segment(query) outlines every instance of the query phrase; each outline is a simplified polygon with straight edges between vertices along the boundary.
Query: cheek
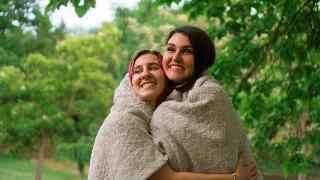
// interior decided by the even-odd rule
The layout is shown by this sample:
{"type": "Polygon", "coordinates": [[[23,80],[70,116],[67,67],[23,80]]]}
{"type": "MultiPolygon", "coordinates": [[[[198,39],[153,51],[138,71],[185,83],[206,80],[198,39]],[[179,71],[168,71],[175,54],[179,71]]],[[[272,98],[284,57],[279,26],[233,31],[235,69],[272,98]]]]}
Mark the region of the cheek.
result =
{"type": "Polygon", "coordinates": [[[168,63],[169,61],[169,59],[168,55],[164,55],[163,57],[162,64],[164,68],[168,63]]]}
{"type": "Polygon", "coordinates": [[[160,80],[160,82],[159,80],[161,89],[162,91],[165,85],[165,81],[164,74],[163,76],[160,80]]]}
{"type": "Polygon", "coordinates": [[[163,71],[162,70],[158,72],[157,73],[155,76],[156,77],[158,82],[159,82],[161,89],[164,87],[165,81],[165,75],[163,71]]]}
{"type": "Polygon", "coordinates": [[[168,69],[168,61],[166,61],[163,59],[162,63],[162,67],[164,72],[163,71],[164,75],[167,71],[168,69]]]}
{"type": "Polygon", "coordinates": [[[137,91],[139,88],[139,82],[138,78],[133,77],[132,80],[132,86],[135,92],[137,93],[137,91]]]}
{"type": "Polygon", "coordinates": [[[188,59],[188,64],[191,71],[194,72],[195,70],[195,62],[193,57],[190,57],[190,59],[188,59]]]}

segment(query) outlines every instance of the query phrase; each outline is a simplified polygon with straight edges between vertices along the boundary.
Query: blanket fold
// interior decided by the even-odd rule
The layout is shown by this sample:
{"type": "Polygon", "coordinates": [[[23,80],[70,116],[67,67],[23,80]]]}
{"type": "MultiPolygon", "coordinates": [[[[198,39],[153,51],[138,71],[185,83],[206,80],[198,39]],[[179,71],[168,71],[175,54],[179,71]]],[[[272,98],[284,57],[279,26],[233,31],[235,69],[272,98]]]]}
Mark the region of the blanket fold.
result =
{"type": "MultiPolygon", "coordinates": [[[[162,147],[167,154],[169,159],[169,164],[177,171],[183,171],[207,173],[234,173],[237,164],[238,154],[240,150],[244,151],[244,155],[245,163],[248,164],[255,159],[249,146],[244,129],[229,98],[226,94],[223,89],[213,77],[206,71],[203,76],[196,81],[192,89],[186,92],[182,93],[175,90],[170,94],[166,101],[158,106],[153,115],[150,125],[155,143],[162,147]]],[[[259,175],[258,179],[264,179],[258,170],[259,175]]]]}
{"type": "Polygon", "coordinates": [[[128,75],[126,75],[115,92],[114,99],[114,104],[111,109],[110,113],[105,120],[100,128],[96,137],[91,156],[88,179],[91,180],[143,180],[148,178],[163,166],[168,160],[167,156],[163,153],[159,147],[155,145],[150,132],[149,123],[151,119],[153,111],[153,107],[147,102],[145,102],[136,96],[130,83],[128,75]]]}

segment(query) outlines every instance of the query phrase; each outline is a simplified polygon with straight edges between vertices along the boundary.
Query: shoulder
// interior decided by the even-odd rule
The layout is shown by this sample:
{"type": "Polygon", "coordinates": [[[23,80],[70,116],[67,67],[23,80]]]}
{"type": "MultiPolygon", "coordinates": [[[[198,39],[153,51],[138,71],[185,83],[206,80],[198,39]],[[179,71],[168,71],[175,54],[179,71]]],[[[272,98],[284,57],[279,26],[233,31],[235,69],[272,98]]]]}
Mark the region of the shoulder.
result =
{"type": "Polygon", "coordinates": [[[225,92],[223,88],[220,84],[212,75],[207,72],[205,72],[201,77],[197,79],[193,87],[190,91],[189,94],[196,94],[200,95],[202,94],[221,95],[225,95],[225,92]]]}
{"type": "Polygon", "coordinates": [[[133,89],[129,78],[128,73],[127,73],[116,89],[114,95],[114,101],[117,102],[117,100],[126,99],[135,99],[136,97],[136,96],[133,89]]]}
{"type": "Polygon", "coordinates": [[[180,102],[191,101],[189,102],[203,101],[222,100],[228,100],[228,97],[223,88],[219,83],[217,80],[215,80],[213,76],[207,72],[204,72],[202,76],[197,79],[193,86],[190,90],[184,92],[180,92],[175,90],[168,96],[167,100],[172,100],[180,102]]]}

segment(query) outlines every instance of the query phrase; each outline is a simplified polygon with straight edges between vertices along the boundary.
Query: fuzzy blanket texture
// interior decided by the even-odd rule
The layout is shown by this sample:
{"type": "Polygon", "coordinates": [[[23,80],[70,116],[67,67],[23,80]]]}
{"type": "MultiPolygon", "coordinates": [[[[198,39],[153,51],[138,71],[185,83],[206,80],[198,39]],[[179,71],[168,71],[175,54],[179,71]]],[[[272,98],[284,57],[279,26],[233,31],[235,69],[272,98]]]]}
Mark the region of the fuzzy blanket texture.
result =
{"type": "MultiPolygon", "coordinates": [[[[150,104],[139,99],[135,94],[129,80],[128,75],[124,78],[115,92],[114,99],[114,104],[109,115],[107,116],[96,137],[91,157],[88,180],[142,180],[147,179],[167,162],[177,171],[183,171],[207,173],[234,173],[237,162],[239,150],[244,151],[245,164],[255,160],[248,143],[246,134],[229,98],[225,93],[223,89],[212,76],[205,72],[203,76],[197,80],[192,89],[186,92],[182,93],[175,90],[170,94],[166,101],[160,104],[154,112],[150,104]]],[[[259,180],[263,179],[259,170],[259,180]]]]}
{"type": "MultiPolygon", "coordinates": [[[[164,150],[168,156],[170,165],[177,171],[183,171],[207,173],[234,173],[238,158],[238,153],[241,149],[244,153],[244,158],[246,165],[255,160],[248,143],[247,137],[241,122],[229,98],[226,94],[224,90],[219,84],[208,72],[204,72],[204,74],[198,79],[190,90],[182,93],[175,90],[170,94],[166,101],[159,105],[154,112],[150,125],[151,131],[156,144],[164,150]]],[[[264,179],[259,170],[258,180],[264,179]]]]}
{"type": "Polygon", "coordinates": [[[169,161],[167,157],[154,143],[150,131],[149,125],[153,111],[153,107],[148,103],[143,101],[135,95],[128,76],[127,74],[116,90],[114,97],[114,104],[111,109],[110,113],[105,120],[99,130],[95,140],[91,156],[88,178],[90,180],[140,180],[147,179],[169,161]]]}

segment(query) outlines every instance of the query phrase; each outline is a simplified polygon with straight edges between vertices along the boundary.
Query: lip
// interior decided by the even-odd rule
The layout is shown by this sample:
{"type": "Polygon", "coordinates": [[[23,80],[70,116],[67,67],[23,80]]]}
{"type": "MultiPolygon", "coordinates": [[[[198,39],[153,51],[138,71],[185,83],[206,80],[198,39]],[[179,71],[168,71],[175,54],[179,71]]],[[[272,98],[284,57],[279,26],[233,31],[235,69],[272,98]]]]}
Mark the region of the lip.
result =
{"type": "Polygon", "coordinates": [[[169,69],[179,70],[183,70],[184,68],[184,67],[178,64],[171,64],[167,67],[169,67],[169,69]]]}
{"type": "Polygon", "coordinates": [[[141,87],[145,87],[143,86],[150,83],[154,85],[158,82],[154,81],[147,81],[143,82],[140,86],[141,87]]]}

